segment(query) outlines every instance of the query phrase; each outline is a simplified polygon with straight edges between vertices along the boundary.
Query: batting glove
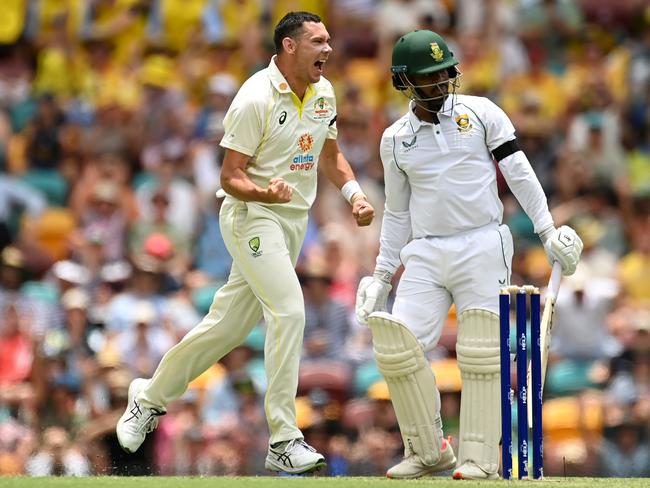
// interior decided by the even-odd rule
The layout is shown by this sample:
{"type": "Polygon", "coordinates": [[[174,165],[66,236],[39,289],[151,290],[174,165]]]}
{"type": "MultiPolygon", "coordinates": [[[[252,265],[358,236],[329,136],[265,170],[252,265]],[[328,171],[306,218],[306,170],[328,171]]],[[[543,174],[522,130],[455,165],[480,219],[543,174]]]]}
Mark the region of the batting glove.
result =
{"type": "Polygon", "coordinates": [[[568,226],[562,226],[558,229],[551,227],[539,233],[540,237],[543,243],[546,254],[550,264],[557,260],[562,265],[562,275],[567,276],[572,275],[575,271],[583,249],[583,242],[574,230],[568,226]]]}
{"type": "Polygon", "coordinates": [[[371,276],[367,276],[361,279],[357,290],[355,311],[358,321],[366,325],[368,316],[372,313],[378,311],[385,311],[387,299],[392,287],[391,282],[392,274],[385,271],[377,271],[371,276]]]}

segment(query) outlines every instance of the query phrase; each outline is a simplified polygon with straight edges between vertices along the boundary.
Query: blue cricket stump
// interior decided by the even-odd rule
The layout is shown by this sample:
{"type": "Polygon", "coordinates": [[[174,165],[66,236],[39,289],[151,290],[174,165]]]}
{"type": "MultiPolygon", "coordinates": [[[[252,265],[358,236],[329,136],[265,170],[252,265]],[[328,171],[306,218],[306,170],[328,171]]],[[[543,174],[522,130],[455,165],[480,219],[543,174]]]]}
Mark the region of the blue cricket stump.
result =
{"type": "Polygon", "coordinates": [[[516,347],[517,403],[518,479],[529,477],[528,466],[529,449],[528,434],[528,401],[532,401],[532,439],[533,479],[543,478],[542,390],[541,369],[541,335],[540,294],[538,288],[531,286],[509,286],[501,288],[500,295],[500,354],[501,376],[501,419],[502,441],[502,475],[504,479],[512,479],[512,428],[511,407],[513,399],[513,393],[510,380],[511,362],[510,333],[510,293],[516,293],[516,347]],[[531,362],[532,392],[527,392],[527,374],[528,362],[527,339],[527,298],[530,294],[531,326],[531,362]]]}

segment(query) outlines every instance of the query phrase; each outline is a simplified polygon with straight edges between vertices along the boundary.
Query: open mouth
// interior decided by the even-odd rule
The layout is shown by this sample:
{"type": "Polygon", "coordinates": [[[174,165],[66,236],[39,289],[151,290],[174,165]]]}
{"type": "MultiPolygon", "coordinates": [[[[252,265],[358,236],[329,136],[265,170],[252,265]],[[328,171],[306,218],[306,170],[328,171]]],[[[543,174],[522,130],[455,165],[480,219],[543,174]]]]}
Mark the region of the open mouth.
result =
{"type": "Polygon", "coordinates": [[[314,65],[320,74],[321,72],[322,74],[324,63],[325,65],[325,61],[319,60],[314,63],[314,65]]]}

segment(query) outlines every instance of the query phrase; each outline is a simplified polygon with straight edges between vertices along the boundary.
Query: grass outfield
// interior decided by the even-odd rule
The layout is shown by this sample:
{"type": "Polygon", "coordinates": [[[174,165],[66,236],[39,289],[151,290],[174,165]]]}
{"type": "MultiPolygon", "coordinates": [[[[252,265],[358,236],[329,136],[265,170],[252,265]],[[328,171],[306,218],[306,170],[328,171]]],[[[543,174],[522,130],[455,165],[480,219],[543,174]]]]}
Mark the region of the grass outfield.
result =
{"type": "MultiPolygon", "coordinates": [[[[466,481],[456,481],[445,478],[426,478],[421,480],[399,481],[376,477],[353,477],[331,478],[296,477],[290,478],[268,477],[102,477],[80,478],[56,478],[0,477],[0,488],[75,488],[80,487],[103,488],[257,488],[290,488],[294,487],[307,488],[366,488],[379,487],[383,488],[422,487],[427,486],[437,488],[449,487],[464,488],[495,486],[511,486],[519,482],[497,481],[486,482],[466,481]]],[[[600,488],[619,487],[633,488],[649,487],[650,479],[580,478],[549,478],[537,483],[559,487],[578,488],[600,488]]]]}

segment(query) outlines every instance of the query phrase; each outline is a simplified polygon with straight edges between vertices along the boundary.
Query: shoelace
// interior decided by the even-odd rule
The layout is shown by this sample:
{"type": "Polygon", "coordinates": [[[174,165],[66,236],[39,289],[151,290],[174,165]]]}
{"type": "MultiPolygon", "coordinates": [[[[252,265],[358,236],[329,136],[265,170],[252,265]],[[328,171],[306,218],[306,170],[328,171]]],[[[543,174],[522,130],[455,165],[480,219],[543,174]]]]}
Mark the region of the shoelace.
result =
{"type": "Polygon", "coordinates": [[[135,402],[135,406],[132,412],[133,418],[137,421],[136,426],[137,424],[136,430],[139,432],[145,431],[146,433],[150,433],[154,431],[158,424],[158,417],[163,415],[166,413],[153,409],[147,409],[149,412],[149,416],[146,420],[142,421],[141,420],[144,413],[141,408],[137,402],[135,402]]]}
{"type": "Polygon", "coordinates": [[[151,415],[153,416],[150,416],[146,423],[147,428],[146,429],[146,433],[150,433],[152,432],[157,428],[158,424],[158,420],[157,416],[151,415]]]}
{"type": "Polygon", "coordinates": [[[157,418],[163,415],[165,415],[166,412],[159,411],[155,409],[150,409],[151,413],[150,417],[147,421],[147,433],[151,433],[152,432],[157,428],[159,419],[157,418]]]}
{"type": "Polygon", "coordinates": [[[312,452],[316,452],[316,449],[311,446],[304,441],[304,439],[294,439],[289,442],[285,448],[285,452],[291,452],[298,448],[302,447],[304,449],[308,450],[312,452]]]}

